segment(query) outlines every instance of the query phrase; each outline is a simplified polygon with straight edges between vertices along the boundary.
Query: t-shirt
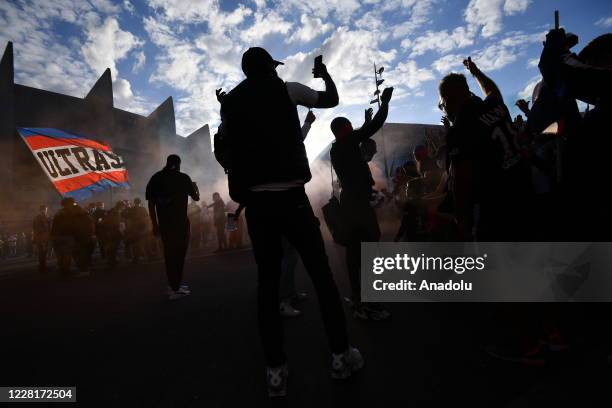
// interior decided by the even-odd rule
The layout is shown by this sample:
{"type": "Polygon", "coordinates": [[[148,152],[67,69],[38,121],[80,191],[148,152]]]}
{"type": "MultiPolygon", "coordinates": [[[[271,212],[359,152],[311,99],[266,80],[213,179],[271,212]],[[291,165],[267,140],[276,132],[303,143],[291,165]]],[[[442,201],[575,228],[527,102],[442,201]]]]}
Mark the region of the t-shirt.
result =
{"type": "MultiPolygon", "coordinates": [[[[288,93],[291,100],[296,106],[298,105],[312,108],[318,103],[318,92],[307,86],[297,82],[287,82],[286,84],[288,93]]],[[[291,188],[303,186],[305,184],[304,180],[293,180],[289,182],[277,183],[268,183],[254,186],[250,189],[253,191],[283,191],[291,188]]],[[[306,131],[302,128],[304,139],[309,130],[309,125],[306,131]]]]}
{"type": "MultiPolygon", "coordinates": [[[[472,160],[474,164],[476,200],[481,203],[485,203],[498,200],[504,200],[508,197],[517,197],[529,190],[530,182],[530,173],[529,168],[521,158],[520,151],[517,138],[518,134],[513,125],[511,116],[504,102],[492,94],[483,100],[474,95],[458,116],[453,126],[448,132],[447,137],[448,167],[465,160],[472,160]]],[[[451,171],[451,178],[449,185],[453,191],[454,177],[451,171]]]]}
{"type": "Polygon", "coordinates": [[[303,106],[309,108],[314,108],[318,101],[318,91],[314,90],[307,86],[297,82],[287,82],[286,84],[288,93],[290,98],[295,105],[303,106]]]}
{"type": "Polygon", "coordinates": [[[194,188],[192,180],[187,174],[177,171],[165,168],[154,174],[148,183],[146,189],[146,199],[153,202],[156,208],[158,220],[161,228],[168,227],[175,225],[183,225],[187,223],[187,213],[188,197],[197,198],[197,194],[194,188]]]}

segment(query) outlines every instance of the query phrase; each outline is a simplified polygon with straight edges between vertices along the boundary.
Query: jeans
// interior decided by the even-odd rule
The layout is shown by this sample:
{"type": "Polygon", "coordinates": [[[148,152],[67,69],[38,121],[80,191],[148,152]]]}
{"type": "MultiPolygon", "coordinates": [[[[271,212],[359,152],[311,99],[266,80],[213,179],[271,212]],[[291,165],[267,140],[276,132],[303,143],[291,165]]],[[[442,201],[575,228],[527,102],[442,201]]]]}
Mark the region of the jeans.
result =
{"type": "Polygon", "coordinates": [[[295,248],[290,245],[286,239],[283,239],[282,243],[283,253],[280,287],[279,293],[281,301],[288,301],[297,294],[295,283],[295,273],[299,259],[299,255],[295,248]]]}
{"type": "Polygon", "coordinates": [[[246,207],[246,218],[258,271],[258,320],[261,339],[268,366],[275,367],[282,365],[286,359],[283,348],[283,333],[281,317],[279,313],[279,284],[281,276],[283,254],[282,237],[286,238],[299,254],[307,272],[312,280],[318,299],[321,314],[331,350],[335,353],[340,353],[346,350],[348,345],[345,317],[337,287],[332,275],[319,226],[319,222],[314,214],[304,188],[294,188],[290,190],[275,192],[252,192],[246,207]]]}

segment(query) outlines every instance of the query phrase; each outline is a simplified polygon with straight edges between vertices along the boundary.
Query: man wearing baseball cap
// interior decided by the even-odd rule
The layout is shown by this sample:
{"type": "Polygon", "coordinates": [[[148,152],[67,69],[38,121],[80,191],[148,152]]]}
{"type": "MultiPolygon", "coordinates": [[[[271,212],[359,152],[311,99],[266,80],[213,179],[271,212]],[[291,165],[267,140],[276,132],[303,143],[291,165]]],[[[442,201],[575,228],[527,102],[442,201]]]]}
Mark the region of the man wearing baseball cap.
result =
{"type": "Polygon", "coordinates": [[[332,276],[319,226],[303,186],[312,178],[301,131],[297,105],[309,108],[332,108],[338,104],[338,94],[334,83],[321,59],[315,60],[314,77],[322,78],[325,83],[325,91],[316,91],[297,82],[285,82],[277,76],[276,67],[282,63],[275,60],[264,48],[254,47],[247,50],[242,57],[242,70],[247,78],[228,93],[217,92],[221,105],[222,124],[219,131],[224,133],[229,164],[226,168],[231,198],[246,206],[246,219],[258,269],[258,317],[261,338],[267,363],[267,382],[269,396],[286,396],[287,361],[283,348],[283,332],[279,306],[279,286],[283,253],[281,237],[285,237],[300,255],[317,293],[324,325],[332,352],[332,378],[346,378],[363,365],[363,360],[357,349],[349,346],[344,313],[337,287],[332,276]]]}

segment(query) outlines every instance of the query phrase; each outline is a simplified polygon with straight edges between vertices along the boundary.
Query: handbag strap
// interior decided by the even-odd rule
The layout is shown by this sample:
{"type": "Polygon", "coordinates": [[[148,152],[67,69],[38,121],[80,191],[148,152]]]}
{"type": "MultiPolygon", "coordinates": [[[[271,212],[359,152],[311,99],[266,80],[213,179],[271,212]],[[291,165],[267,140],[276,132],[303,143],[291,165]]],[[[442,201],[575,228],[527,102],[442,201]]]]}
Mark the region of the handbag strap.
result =
{"type": "Polygon", "coordinates": [[[334,193],[334,185],[333,170],[333,166],[331,158],[331,148],[330,150],[330,169],[331,187],[331,196],[332,198],[335,196],[334,193]]]}

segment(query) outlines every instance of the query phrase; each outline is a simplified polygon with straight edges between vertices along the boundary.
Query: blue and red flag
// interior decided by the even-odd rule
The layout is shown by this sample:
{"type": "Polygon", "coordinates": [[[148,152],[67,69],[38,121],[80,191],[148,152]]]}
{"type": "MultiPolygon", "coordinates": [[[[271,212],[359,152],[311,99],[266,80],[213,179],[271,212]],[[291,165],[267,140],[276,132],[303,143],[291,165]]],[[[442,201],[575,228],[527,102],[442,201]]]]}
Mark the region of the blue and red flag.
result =
{"type": "Polygon", "coordinates": [[[125,164],[120,156],[112,152],[110,146],[92,139],[51,128],[18,128],[19,133],[58,192],[64,197],[72,197],[78,201],[87,199],[94,194],[115,187],[129,188],[128,179],[128,174],[125,164]]]}

